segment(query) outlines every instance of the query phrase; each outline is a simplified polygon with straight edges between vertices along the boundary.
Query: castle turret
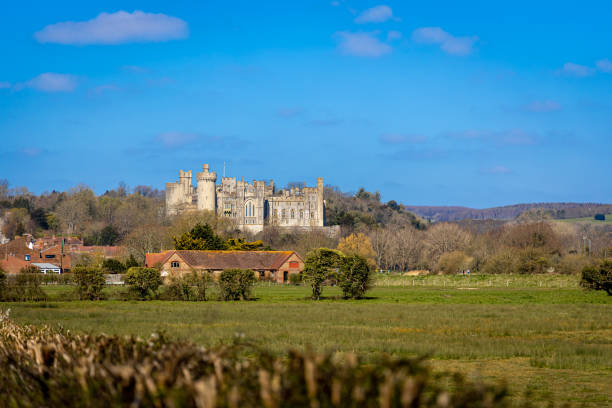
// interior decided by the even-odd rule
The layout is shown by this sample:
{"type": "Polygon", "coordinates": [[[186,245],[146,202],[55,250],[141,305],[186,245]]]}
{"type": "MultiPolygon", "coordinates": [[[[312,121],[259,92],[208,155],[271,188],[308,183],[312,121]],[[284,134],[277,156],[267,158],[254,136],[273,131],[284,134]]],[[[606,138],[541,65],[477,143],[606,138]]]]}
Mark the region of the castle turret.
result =
{"type": "Polygon", "coordinates": [[[323,177],[319,177],[317,180],[317,204],[318,226],[325,226],[324,211],[324,192],[323,177]]]}
{"type": "Polygon", "coordinates": [[[216,172],[209,172],[209,164],[203,164],[203,171],[196,174],[197,182],[197,210],[203,210],[216,211],[216,203],[215,188],[217,177],[216,172]]]}

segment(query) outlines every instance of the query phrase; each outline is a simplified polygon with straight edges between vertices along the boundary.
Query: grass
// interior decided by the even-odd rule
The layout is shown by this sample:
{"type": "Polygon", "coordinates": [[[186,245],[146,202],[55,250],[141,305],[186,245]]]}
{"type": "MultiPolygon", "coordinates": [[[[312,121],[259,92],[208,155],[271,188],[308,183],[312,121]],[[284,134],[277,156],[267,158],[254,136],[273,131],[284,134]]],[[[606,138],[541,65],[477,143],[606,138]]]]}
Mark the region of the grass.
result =
{"type": "MultiPolygon", "coordinates": [[[[308,300],[309,290],[305,287],[260,284],[253,290],[257,300],[246,302],[103,301],[99,302],[63,301],[73,288],[62,286],[46,286],[51,301],[44,303],[13,303],[0,306],[12,308],[11,317],[23,323],[61,325],[72,330],[148,336],[152,332],[163,330],[172,336],[210,345],[229,342],[236,335],[242,335],[277,353],[292,347],[357,352],[367,357],[380,353],[410,356],[428,354],[435,368],[456,370],[490,379],[507,380],[517,401],[527,392],[538,405],[546,405],[551,398],[558,402],[570,402],[582,406],[612,406],[612,298],[601,292],[587,292],[577,288],[575,277],[538,276],[534,277],[509,276],[491,277],[473,275],[469,277],[381,277],[366,299],[355,301],[341,300],[338,288],[324,287],[324,300],[317,302],[308,300]]],[[[124,288],[106,288],[111,298],[124,288]]]]}

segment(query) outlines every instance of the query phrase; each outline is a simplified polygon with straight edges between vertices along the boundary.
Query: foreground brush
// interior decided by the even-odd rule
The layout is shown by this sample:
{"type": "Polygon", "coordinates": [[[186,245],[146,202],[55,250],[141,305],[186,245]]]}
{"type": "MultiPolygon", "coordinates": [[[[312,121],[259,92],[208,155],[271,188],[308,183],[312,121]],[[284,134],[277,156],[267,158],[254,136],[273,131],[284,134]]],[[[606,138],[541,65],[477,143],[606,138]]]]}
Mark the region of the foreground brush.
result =
{"type": "Polygon", "coordinates": [[[170,407],[436,407],[498,407],[507,405],[506,387],[473,383],[456,374],[434,374],[419,360],[394,358],[382,356],[365,364],[352,354],[319,354],[311,352],[290,351],[284,356],[276,356],[252,346],[241,344],[209,349],[185,342],[170,341],[162,335],[154,334],[147,340],[131,337],[78,334],[63,330],[20,325],[11,320],[8,313],[0,310],[0,401],[7,407],[170,407]]]}

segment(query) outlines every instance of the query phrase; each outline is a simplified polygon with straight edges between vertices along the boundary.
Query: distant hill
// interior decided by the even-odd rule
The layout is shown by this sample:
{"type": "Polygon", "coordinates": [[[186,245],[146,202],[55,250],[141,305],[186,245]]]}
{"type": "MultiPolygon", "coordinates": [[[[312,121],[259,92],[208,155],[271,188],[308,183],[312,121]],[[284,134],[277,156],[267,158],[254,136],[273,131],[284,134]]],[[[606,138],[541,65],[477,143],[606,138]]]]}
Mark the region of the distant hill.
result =
{"type": "Polygon", "coordinates": [[[457,221],[467,219],[471,219],[484,220],[488,219],[501,220],[507,220],[514,219],[524,212],[537,209],[547,210],[554,219],[563,219],[587,217],[591,217],[598,213],[608,214],[612,213],[612,204],[586,203],[533,203],[531,204],[519,204],[482,209],[478,209],[456,206],[414,206],[404,205],[403,208],[425,219],[436,221],[457,221]]]}

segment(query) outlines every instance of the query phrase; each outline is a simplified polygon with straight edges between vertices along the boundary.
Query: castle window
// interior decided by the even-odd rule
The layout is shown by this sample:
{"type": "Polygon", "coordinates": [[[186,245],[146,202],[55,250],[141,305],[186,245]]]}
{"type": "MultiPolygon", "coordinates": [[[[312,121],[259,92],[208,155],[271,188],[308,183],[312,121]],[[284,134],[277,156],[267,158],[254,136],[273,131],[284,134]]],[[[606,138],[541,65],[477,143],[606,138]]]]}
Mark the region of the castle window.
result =
{"type": "Polygon", "coordinates": [[[293,209],[291,211],[291,217],[292,219],[295,218],[295,213],[293,209]]]}
{"type": "Polygon", "coordinates": [[[282,209],[282,214],[281,212],[282,218],[284,218],[286,217],[286,214],[285,209],[282,209]]]}
{"type": "Polygon", "coordinates": [[[180,265],[178,261],[172,261],[171,263],[171,267],[174,268],[178,268],[180,265]]]}
{"type": "Polygon", "coordinates": [[[300,219],[304,218],[304,214],[303,210],[300,210],[299,215],[299,217],[300,219]]]}

